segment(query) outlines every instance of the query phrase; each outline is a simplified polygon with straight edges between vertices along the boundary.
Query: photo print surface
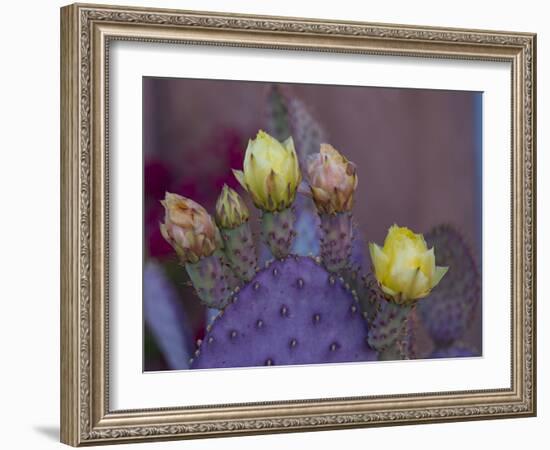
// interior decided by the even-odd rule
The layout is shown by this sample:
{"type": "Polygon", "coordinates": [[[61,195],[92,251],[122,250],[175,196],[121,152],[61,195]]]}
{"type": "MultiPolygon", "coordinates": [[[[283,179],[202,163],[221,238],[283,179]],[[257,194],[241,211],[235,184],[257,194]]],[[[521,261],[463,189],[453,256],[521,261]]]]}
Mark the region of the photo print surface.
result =
{"type": "Polygon", "coordinates": [[[482,96],[481,92],[145,77],[143,81],[144,240],[143,297],[144,325],[144,371],[374,362],[378,361],[482,356],[481,314],[482,202],[482,96]]]}

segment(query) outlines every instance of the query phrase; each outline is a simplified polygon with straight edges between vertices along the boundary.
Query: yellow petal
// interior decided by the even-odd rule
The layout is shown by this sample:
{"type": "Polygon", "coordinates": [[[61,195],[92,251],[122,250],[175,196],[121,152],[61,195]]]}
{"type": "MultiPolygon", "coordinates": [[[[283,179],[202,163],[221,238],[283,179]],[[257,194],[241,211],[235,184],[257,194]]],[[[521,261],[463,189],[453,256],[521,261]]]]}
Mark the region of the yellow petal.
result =
{"type": "Polygon", "coordinates": [[[395,266],[390,268],[390,272],[384,280],[384,284],[397,292],[402,294],[405,299],[410,299],[413,295],[415,280],[419,271],[418,269],[404,268],[396,270],[395,266]]]}
{"type": "Polygon", "coordinates": [[[419,298],[424,295],[425,292],[429,292],[430,288],[429,280],[423,273],[420,269],[417,269],[407,293],[407,300],[411,300],[419,298]]]}
{"type": "Polygon", "coordinates": [[[423,253],[420,258],[420,268],[425,276],[429,278],[429,279],[433,279],[435,270],[435,260],[434,247],[423,253]]]}
{"type": "Polygon", "coordinates": [[[172,242],[170,237],[168,233],[166,225],[163,223],[161,223],[160,226],[160,231],[162,236],[166,241],[170,243],[172,242]]]}
{"type": "Polygon", "coordinates": [[[394,298],[397,298],[399,293],[386,286],[382,284],[381,283],[380,287],[384,293],[394,298]]]}
{"type": "Polygon", "coordinates": [[[449,268],[450,267],[440,266],[436,266],[431,288],[435,287],[441,280],[443,277],[447,272],[449,268]]]}
{"type": "Polygon", "coordinates": [[[275,208],[276,208],[280,200],[279,195],[279,190],[278,185],[281,177],[276,174],[272,169],[271,171],[265,180],[265,189],[266,195],[264,200],[266,201],[270,211],[275,208]]]}
{"type": "Polygon", "coordinates": [[[369,249],[371,260],[375,270],[375,274],[378,280],[383,280],[387,272],[389,260],[385,253],[382,250],[376,243],[369,243],[369,249]]]}
{"type": "Polygon", "coordinates": [[[289,152],[294,153],[295,153],[295,147],[294,142],[292,136],[290,136],[282,143],[283,145],[289,152]]]}
{"type": "Polygon", "coordinates": [[[246,190],[248,190],[244,179],[244,174],[242,171],[234,169],[232,169],[232,171],[235,177],[241,186],[246,190]]]}

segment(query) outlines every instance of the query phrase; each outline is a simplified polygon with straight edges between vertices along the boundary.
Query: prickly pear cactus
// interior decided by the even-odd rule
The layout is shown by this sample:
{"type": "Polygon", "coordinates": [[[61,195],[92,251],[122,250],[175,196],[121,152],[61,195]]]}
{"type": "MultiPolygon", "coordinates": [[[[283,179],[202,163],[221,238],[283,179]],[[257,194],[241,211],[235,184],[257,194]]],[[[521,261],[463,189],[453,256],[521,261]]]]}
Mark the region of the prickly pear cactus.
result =
{"type": "Polygon", "coordinates": [[[327,268],[332,272],[340,272],[349,268],[352,251],[353,230],[352,217],[351,213],[345,212],[337,214],[321,214],[321,228],[323,232],[323,236],[321,239],[321,254],[327,268]]]}
{"type": "Polygon", "coordinates": [[[277,258],[284,257],[290,253],[296,233],[293,228],[296,218],[294,208],[288,208],[282,211],[272,212],[263,212],[262,217],[262,238],[269,248],[273,256],[277,258]]]}
{"type": "Polygon", "coordinates": [[[245,281],[249,281],[255,274],[255,269],[257,262],[256,251],[248,223],[245,223],[233,229],[225,229],[221,228],[220,232],[224,242],[224,251],[229,264],[234,268],[234,272],[237,277],[245,281]]]}
{"type": "Polygon", "coordinates": [[[413,308],[406,320],[405,326],[402,329],[402,333],[398,340],[398,348],[401,359],[414,359],[418,358],[418,354],[417,331],[419,324],[418,316],[416,308],[413,308]]]}
{"type": "Polygon", "coordinates": [[[232,367],[274,365],[327,363],[376,360],[377,356],[367,343],[368,328],[362,317],[358,303],[342,281],[325,270],[318,261],[307,257],[290,257],[283,260],[276,260],[258,273],[252,282],[234,294],[232,301],[214,321],[197,351],[192,363],[192,368],[232,367]]]}
{"type": "Polygon", "coordinates": [[[195,263],[187,263],[186,268],[189,276],[196,289],[198,295],[205,305],[211,308],[223,308],[226,304],[228,300],[230,292],[230,286],[229,281],[233,279],[225,268],[224,259],[220,252],[216,252],[212,255],[201,259],[195,263]]]}
{"type": "MultiPolygon", "coordinates": [[[[260,249],[255,250],[246,203],[239,193],[225,186],[216,205],[216,226],[205,209],[191,200],[168,193],[164,204],[167,214],[161,229],[183,263],[199,296],[209,307],[220,310],[208,327],[190,363],[194,369],[272,365],[310,364],[414,358],[414,338],[411,333],[417,301],[428,296],[446,273],[447,267],[435,266],[434,248],[428,249],[423,236],[403,227],[391,225],[383,248],[371,242],[369,246],[373,275],[367,269],[366,246],[353,219],[354,196],[358,183],[357,167],[339,151],[324,141],[324,133],[298,100],[274,88],[269,94],[268,122],[276,137],[259,130],[255,139],[249,141],[241,170],[234,168],[233,173],[260,213],[260,249]]],[[[437,337],[444,332],[444,327],[426,311],[437,337]]],[[[445,254],[441,259],[450,265],[457,263],[458,270],[471,270],[445,254]]],[[[454,283],[448,293],[458,294],[459,288],[454,283]]],[[[451,311],[464,309],[451,301],[451,311]]],[[[435,233],[433,239],[448,235],[435,233]]]]}
{"type": "Polygon", "coordinates": [[[480,298],[480,278],[476,263],[469,249],[461,235],[454,229],[446,224],[435,228],[426,235],[426,241],[436,249],[437,263],[450,267],[448,274],[442,279],[438,289],[431,293],[429,297],[420,302],[418,306],[419,317],[430,336],[438,348],[445,348],[462,337],[472,322],[472,316],[480,298]]]}
{"type": "Polygon", "coordinates": [[[399,305],[387,300],[378,288],[375,283],[371,283],[367,297],[368,306],[365,307],[365,313],[369,326],[369,331],[368,342],[371,347],[379,352],[379,360],[409,359],[408,355],[402,347],[402,340],[406,327],[408,319],[415,307],[414,305],[399,305]]]}

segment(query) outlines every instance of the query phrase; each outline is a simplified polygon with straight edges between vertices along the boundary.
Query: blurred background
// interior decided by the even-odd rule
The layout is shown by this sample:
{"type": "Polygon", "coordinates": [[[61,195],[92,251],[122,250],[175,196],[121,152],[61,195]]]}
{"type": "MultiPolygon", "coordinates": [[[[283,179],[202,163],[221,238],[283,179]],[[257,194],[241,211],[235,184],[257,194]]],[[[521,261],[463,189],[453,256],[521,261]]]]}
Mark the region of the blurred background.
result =
{"type": "MultiPolygon", "coordinates": [[[[167,190],[192,198],[213,213],[216,199],[224,183],[240,190],[230,168],[241,169],[247,142],[260,128],[273,132],[272,114],[279,108],[287,108],[296,124],[296,133],[307,128],[313,130],[314,139],[328,142],[356,164],[359,178],[353,214],[364,239],[382,244],[388,228],[393,223],[424,233],[441,224],[448,224],[458,230],[469,246],[475,262],[481,268],[481,165],[482,161],[481,136],[482,93],[476,92],[290,84],[213,80],[143,78],[144,223],[144,370],[185,369],[196,340],[204,336],[209,314],[188,285],[185,269],[179,265],[171,248],[160,235],[159,224],[165,215],[160,201],[167,190]]],[[[481,355],[481,302],[477,301],[471,325],[460,341],[481,355]]],[[[417,328],[419,357],[427,357],[433,351],[433,344],[421,324],[417,328]]]]}

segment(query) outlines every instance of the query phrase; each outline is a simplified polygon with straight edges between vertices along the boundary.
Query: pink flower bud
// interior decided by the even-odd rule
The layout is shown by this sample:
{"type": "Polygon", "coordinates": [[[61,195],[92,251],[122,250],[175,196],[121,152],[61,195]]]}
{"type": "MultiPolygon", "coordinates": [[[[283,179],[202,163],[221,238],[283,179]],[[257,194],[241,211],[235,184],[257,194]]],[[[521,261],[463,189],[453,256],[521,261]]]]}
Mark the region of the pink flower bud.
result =
{"type": "Polygon", "coordinates": [[[351,210],[353,202],[353,195],[357,186],[358,180],[355,165],[349,161],[333,147],[328,144],[321,144],[319,153],[310,155],[307,160],[307,174],[312,196],[317,208],[320,213],[329,214],[339,213],[351,210]]]}
{"type": "Polygon", "coordinates": [[[165,199],[161,202],[165,209],[165,222],[160,225],[161,232],[166,241],[170,243],[180,258],[184,263],[195,263],[201,258],[209,256],[220,246],[221,241],[219,231],[212,218],[202,206],[192,200],[176,194],[166,193],[165,199]]]}

